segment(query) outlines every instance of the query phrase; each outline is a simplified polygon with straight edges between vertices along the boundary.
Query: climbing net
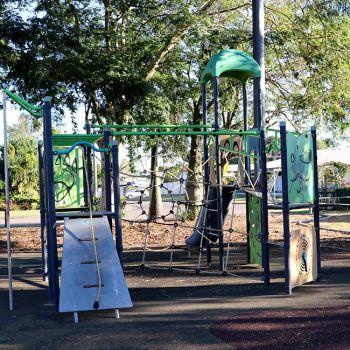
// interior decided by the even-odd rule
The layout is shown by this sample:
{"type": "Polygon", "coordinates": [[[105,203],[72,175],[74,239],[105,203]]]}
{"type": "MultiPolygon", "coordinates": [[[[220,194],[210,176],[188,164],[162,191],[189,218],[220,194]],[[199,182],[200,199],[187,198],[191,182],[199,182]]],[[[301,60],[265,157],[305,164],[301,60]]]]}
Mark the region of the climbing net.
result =
{"type": "MultiPolygon", "coordinates": [[[[211,249],[218,247],[221,235],[225,252],[223,258],[224,271],[229,268],[229,258],[233,248],[234,239],[238,234],[244,242],[245,236],[256,233],[246,233],[244,220],[235,220],[235,210],[238,190],[242,188],[246,191],[258,196],[257,186],[260,175],[253,178],[244,166],[244,157],[242,152],[243,138],[239,136],[231,137],[222,136],[220,143],[220,160],[222,172],[222,209],[224,224],[220,229],[217,224],[218,211],[217,188],[215,177],[215,167],[216,163],[213,138],[209,138],[209,154],[207,159],[202,162],[201,167],[195,172],[189,165],[189,135],[180,133],[174,137],[165,137],[160,133],[152,136],[153,146],[146,149],[145,142],[139,142],[129,138],[126,144],[129,154],[120,164],[121,206],[124,242],[130,246],[142,246],[141,266],[160,267],[171,269],[186,268],[201,270],[209,264],[217,264],[219,260],[211,259],[211,249]],[[153,251],[164,252],[164,264],[154,263],[152,256],[153,251]],[[182,144],[182,153],[171,153],[182,144]],[[206,182],[204,173],[206,166],[210,175],[206,182]],[[195,190],[197,194],[195,199],[192,194],[195,190]],[[203,253],[207,252],[205,260],[203,253]],[[188,251],[187,257],[183,252],[188,251]]],[[[196,135],[196,141],[203,150],[203,136],[196,135]]],[[[115,135],[120,136],[121,132],[115,135]]]]}

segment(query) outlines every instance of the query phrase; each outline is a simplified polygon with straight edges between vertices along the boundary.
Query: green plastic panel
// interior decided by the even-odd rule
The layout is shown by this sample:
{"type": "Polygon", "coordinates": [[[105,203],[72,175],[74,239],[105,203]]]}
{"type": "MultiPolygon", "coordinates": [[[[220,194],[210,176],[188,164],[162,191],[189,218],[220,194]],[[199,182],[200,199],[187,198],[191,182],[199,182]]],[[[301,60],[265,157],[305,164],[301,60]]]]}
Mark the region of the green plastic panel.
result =
{"type": "Polygon", "coordinates": [[[261,240],[257,235],[261,233],[261,199],[253,194],[247,194],[249,213],[249,243],[250,259],[250,263],[255,264],[262,265],[262,244],[261,240]]]}
{"type": "Polygon", "coordinates": [[[53,147],[62,147],[71,146],[75,143],[84,141],[85,142],[95,143],[103,137],[103,135],[99,134],[54,134],[53,133],[52,138],[53,147]]]}
{"type": "Polygon", "coordinates": [[[74,151],[66,155],[54,155],[54,172],[55,192],[56,208],[79,207],[84,204],[84,184],[82,156],[82,150],[77,147],[74,151]]]}
{"type": "Polygon", "coordinates": [[[310,133],[301,134],[287,133],[286,137],[287,139],[287,153],[288,175],[288,195],[290,204],[309,203],[313,203],[314,199],[314,161],[312,137],[310,133]]]}
{"type": "Polygon", "coordinates": [[[222,77],[233,78],[239,80],[243,84],[251,77],[257,78],[261,76],[261,72],[259,64],[250,56],[246,53],[244,51],[232,49],[227,49],[219,52],[219,53],[212,56],[205,67],[201,75],[201,83],[205,84],[213,77],[222,77]]]}

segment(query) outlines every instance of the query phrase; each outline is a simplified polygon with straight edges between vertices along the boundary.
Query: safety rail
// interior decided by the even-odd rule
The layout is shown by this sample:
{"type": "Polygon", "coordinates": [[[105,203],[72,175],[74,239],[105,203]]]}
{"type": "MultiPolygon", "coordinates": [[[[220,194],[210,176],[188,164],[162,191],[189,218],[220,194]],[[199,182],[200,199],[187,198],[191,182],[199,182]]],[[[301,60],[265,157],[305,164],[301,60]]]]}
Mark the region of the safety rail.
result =
{"type": "Polygon", "coordinates": [[[82,146],[86,146],[90,148],[96,152],[103,153],[109,153],[111,149],[107,148],[99,148],[95,147],[92,143],[88,142],[77,142],[72,145],[72,146],[65,150],[57,150],[53,151],[53,154],[56,155],[63,155],[68,154],[73,151],[76,147],[82,146]]]}

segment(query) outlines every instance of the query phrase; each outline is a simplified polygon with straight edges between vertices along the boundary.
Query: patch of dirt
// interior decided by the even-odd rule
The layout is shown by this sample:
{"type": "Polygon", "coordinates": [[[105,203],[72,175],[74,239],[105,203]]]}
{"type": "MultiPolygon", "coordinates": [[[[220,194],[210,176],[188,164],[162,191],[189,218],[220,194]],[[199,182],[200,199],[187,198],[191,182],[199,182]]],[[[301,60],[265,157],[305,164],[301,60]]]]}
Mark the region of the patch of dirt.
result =
{"type": "Polygon", "coordinates": [[[250,313],[236,316],[214,324],[210,327],[210,331],[214,336],[231,345],[237,350],[294,350],[309,349],[348,350],[350,347],[350,306],[324,308],[310,309],[303,309],[280,311],[267,311],[259,313],[250,313]]]}
{"type": "MultiPolygon", "coordinates": [[[[178,222],[161,220],[157,223],[151,223],[147,225],[146,223],[131,223],[123,222],[123,243],[125,249],[143,247],[146,237],[145,232],[149,231],[148,240],[147,244],[151,247],[170,246],[174,244],[178,246],[183,246],[187,237],[191,235],[195,226],[195,221],[178,222]],[[174,223],[179,225],[175,228],[174,223]]],[[[13,251],[40,251],[41,247],[40,232],[40,228],[11,228],[12,247],[13,251]]],[[[227,232],[231,226],[231,217],[227,218],[225,224],[225,231],[224,238],[225,242],[230,241],[239,244],[246,244],[246,219],[245,215],[235,215],[232,221],[233,233],[227,232]]],[[[321,230],[321,243],[346,248],[350,248],[350,234],[325,230],[321,230]]],[[[328,219],[320,222],[321,227],[344,230],[345,229],[350,231],[350,215],[342,213],[334,214],[328,219]]],[[[270,213],[269,218],[269,240],[283,242],[282,213],[270,213]]],[[[294,213],[290,215],[290,230],[296,230],[302,228],[297,222],[312,219],[313,215],[297,214],[294,213]]],[[[5,229],[0,229],[0,252],[6,252],[6,233],[5,229]]],[[[58,243],[59,249],[62,244],[62,233],[63,227],[58,227],[58,243]]]]}

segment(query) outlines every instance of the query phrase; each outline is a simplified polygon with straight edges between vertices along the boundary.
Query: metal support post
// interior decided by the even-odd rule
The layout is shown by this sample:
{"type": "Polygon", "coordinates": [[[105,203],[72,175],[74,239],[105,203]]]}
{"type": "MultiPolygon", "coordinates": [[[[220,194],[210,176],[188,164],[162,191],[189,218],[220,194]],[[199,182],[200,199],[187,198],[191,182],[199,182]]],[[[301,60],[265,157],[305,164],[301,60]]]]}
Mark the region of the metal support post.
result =
{"type": "MultiPolygon", "coordinates": [[[[220,271],[224,271],[224,253],[223,230],[223,219],[222,196],[222,187],[221,164],[220,139],[219,135],[215,135],[215,150],[216,170],[217,190],[217,194],[218,226],[219,249],[220,271]]],[[[213,84],[214,92],[213,90],[214,106],[214,130],[217,131],[219,130],[219,102],[218,81],[218,77],[213,77],[213,84]]]]}
{"type": "Polygon", "coordinates": [[[43,281],[45,281],[48,273],[47,269],[47,265],[46,232],[46,227],[45,212],[46,214],[45,207],[46,209],[45,200],[45,179],[44,162],[43,145],[42,140],[38,142],[39,178],[39,182],[40,204],[40,224],[41,244],[42,266],[42,275],[43,281]]]}
{"type": "Polygon", "coordinates": [[[43,116],[44,122],[44,145],[45,153],[46,175],[47,208],[46,215],[47,228],[48,248],[49,278],[49,285],[51,292],[51,299],[54,303],[56,310],[58,310],[59,298],[59,285],[58,264],[57,245],[56,222],[55,194],[54,172],[53,152],[52,141],[52,131],[51,108],[51,97],[45,97],[44,100],[43,116]]]}
{"type": "Polygon", "coordinates": [[[6,105],[7,99],[6,94],[7,93],[3,92],[3,126],[4,148],[4,161],[5,183],[5,222],[6,228],[7,250],[8,279],[9,310],[12,311],[13,309],[13,292],[12,269],[12,262],[11,241],[10,218],[10,208],[9,191],[8,156],[7,131],[7,110],[6,105]]]}
{"type": "Polygon", "coordinates": [[[314,225],[316,237],[317,262],[317,281],[321,281],[321,259],[320,236],[320,224],[319,217],[320,213],[319,204],[319,200],[318,177],[318,172],[317,149],[317,138],[316,129],[314,126],[311,128],[311,132],[313,144],[313,154],[314,160],[313,158],[314,170],[314,204],[313,208],[314,220],[314,225]]]}
{"type": "Polygon", "coordinates": [[[116,247],[118,255],[122,267],[123,269],[123,253],[122,230],[121,218],[120,207],[120,195],[119,172],[119,155],[118,144],[116,140],[112,140],[112,158],[113,180],[114,204],[114,211],[115,229],[115,233],[116,247]]]}
{"type": "MultiPolygon", "coordinates": [[[[87,174],[89,185],[90,190],[91,194],[90,198],[91,202],[91,207],[93,207],[93,201],[94,197],[93,186],[92,187],[93,181],[92,161],[92,151],[90,147],[88,147],[86,148],[87,166],[87,174]]],[[[86,131],[87,134],[91,134],[91,123],[86,123],[85,127],[86,131]]]]}
{"type": "MultiPolygon", "coordinates": [[[[247,93],[246,84],[243,84],[242,88],[243,106],[243,119],[244,131],[248,131],[248,110],[247,93]]],[[[250,263],[250,238],[249,231],[250,233],[249,211],[249,194],[247,193],[245,194],[246,200],[246,220],[247,242],[247,262],[250,263]]],[[[248,185],[248,176],[250,176],[250,158],[247,156],[245,156],[244,159],[245,173],[246,171],[245,178],[245,185],[248,185]]],[[[248,145],[248,138],[245,134],[243,137],[243,144],[248,145]]]]}
{"type": "Polygon", "coordinates": [[[283,204],[282,202],[283,210],[283,219],[284,241],[284,257],[285,279],[285,284],[288,295],[292,293],[292,289],[290,281],[290,261],[289,257],[290,249],[290,238],[289,215],[288,179],[287,146],[286,133],[286,124],[283,120],[280,123],[281,156],[282,183],[282,188],[283,204]]]}
{"type": "MultiPolygon", "coordinates": [[[[110,212],[111,210],[111,163],[110,154],[108,153],[104,153],[104,174],[105,194],[104,192],[105,198],[105,210],[110,212]]],[[[111,133],[109,129],[105,127],[103,135],[104,148],[108,148],[109,146],[109,140],[111,133]]],[[[112,222],[110,216],[109,219],[110,226],[112,229],[112,222]]]]}
{"type": "Polygon", "coordinates": [[[259,128],[265,125],[264,117],[265,111],[265,74],[264,51],[264,0],[252,0],[253,32],[253,57],[257,62],[260,66],[261,70],[261,78],[254,79],[253,89],[254,91],[254,128],[259,128]]]}
{"type": "Polygon", "coordinates": [[[267,177],[267,168],[266,149],[265,132],[263,128],[260,131],[260,144],[261,166],[261,191],[262,195],[261,216],[261,228],[262,234],[261,238],[262,244],[262,259],[264,271],[264,282],[265,286],[270,286],[270,276],[269,253],[269,242],[268,219],[268,200],[267,177]]]}
{"type": "MultiPolygon", "coordinates": [[[[210,186],[209,181],[209,166],[208,159],[209,161],[208,140],[208,136],[203,134],[203,152],[204,174],[204,198],[207,199],[210,186]]],[[[203,125],[207,125],[207,99],[206,84],[201,84],[202,96],[202,121],[203,125]]],[[[211,260],[211,244],[209,240],[206,240],[207,256],[207,266],[211,266],[212,261],[211,260]]],[[[202,234],[207,236],[208,232],[206,228],[208,223],[208,210],[206,217],[204,218],[203,225],[204,226],[202,234]]],[[[207,202],[206,205],[210,205],[207,202]]]]}

